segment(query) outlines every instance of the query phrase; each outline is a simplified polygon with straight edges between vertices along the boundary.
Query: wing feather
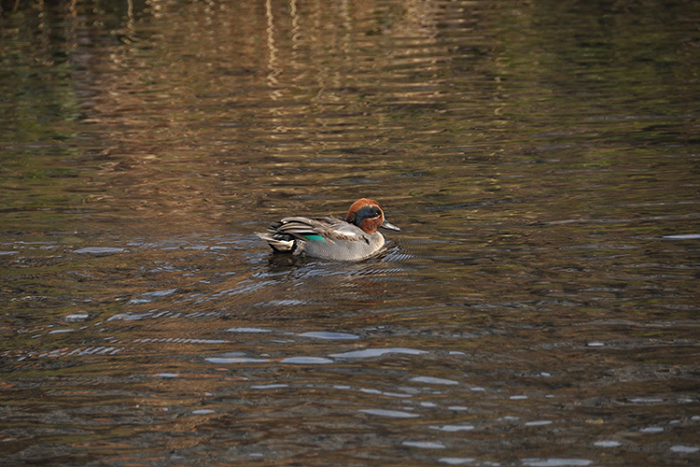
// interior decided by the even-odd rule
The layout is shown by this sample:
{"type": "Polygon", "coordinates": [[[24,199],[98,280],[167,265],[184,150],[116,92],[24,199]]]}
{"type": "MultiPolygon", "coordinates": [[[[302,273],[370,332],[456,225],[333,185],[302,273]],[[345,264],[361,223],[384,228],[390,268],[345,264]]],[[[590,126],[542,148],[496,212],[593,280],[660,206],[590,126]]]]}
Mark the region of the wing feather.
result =
{"type": "Polygon", "coordinates": [[[281,220],[281,221],[271,226],[270,232],[279,235],[289,235],[296,238],[307,240],[307,236],[312,235],[319,235],[323,237],[328,241],[338,240],[351,241],[359,241],[364,240],[360,230],[353,226],[339,219],[332,217],[309,218],[303,217],[288,217],[281,220]]]}

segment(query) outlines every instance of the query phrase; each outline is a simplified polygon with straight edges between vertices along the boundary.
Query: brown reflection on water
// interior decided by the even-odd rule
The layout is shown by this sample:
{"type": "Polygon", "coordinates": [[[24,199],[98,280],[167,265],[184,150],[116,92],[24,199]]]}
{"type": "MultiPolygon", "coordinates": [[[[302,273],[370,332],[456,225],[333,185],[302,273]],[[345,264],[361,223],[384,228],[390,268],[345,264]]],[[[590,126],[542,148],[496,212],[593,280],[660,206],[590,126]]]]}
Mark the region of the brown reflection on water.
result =
{"type": "MultiPolygon", "coordinates": [[[[173,28],[161,31],[164,36],[147,44],[127,30],[116,32],[122,43],[112,45],[90,65],[95,81],[88,85],[91,98],[84,122],[110,144],[95,153],[93,163],[100,165],[100,180],[107,180],[110,193],[89,198],[114,214],[133,209],[148,217],[161,215],[202,218],[204,211],[210,216],[236,215],[240,211],[254,211],[259,201],[248,199],[252,187],[256,198],[286,199],[300,197],[313,186],[316,198],[336,197],[340,186],[365,183],[385,199],[391,199],[382,182],[409,159],[420,155],[424,151],[405,141],[405,131],[437,138],[450,128],[438,129],[422,117],[423,109],[439,118],[453,83],[449,81],[449,43],[439,42],[437,8],[429,4],[408,4],[396,10],[367,5],[350,9],[346,3],[331,6],[290,4],[288,11],[275,2],[266,2],[264,10],[257,4],[223,5],[214,10],[197,5],[162,4],[160,13],[139,25],[144,32],[159,28],[159,22],[175,16],[184,19],[173,28]],[[230,209],[229,199],[235,199],[235,210],[230,209]],[[217,190],[224,183],[229,193],[217,190]],[[119,205],[128,199],[130,206],[119,205]]],[[[484,81],[479,75],[459,82],[484,81]]],[[[459,9],[442,14],[458,16],[459,9]]],[[[360,195],[354,187],[349,197],[360,195]]],[[[461,25],[447,22],[447,29],[461,25]]]]}

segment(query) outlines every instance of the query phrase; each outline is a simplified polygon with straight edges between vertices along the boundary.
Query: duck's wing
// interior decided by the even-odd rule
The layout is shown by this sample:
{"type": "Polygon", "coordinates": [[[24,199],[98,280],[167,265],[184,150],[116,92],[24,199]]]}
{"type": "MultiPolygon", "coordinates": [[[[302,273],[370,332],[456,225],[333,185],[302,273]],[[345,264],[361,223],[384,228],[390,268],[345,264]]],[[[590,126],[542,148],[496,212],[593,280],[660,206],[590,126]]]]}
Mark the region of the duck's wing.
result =
{"type": "Polygon", "coordinates": [[[353,225],[339,219],[332,217],[320,217],[316,218],[296,217],[288,217],[283,219],[278,223],[274,224],[270,230],[275,234],[287,235],[304,240],[311,241],[332,241],[336,240],[349,241],[366,241],[362,231],[353,225]]]}

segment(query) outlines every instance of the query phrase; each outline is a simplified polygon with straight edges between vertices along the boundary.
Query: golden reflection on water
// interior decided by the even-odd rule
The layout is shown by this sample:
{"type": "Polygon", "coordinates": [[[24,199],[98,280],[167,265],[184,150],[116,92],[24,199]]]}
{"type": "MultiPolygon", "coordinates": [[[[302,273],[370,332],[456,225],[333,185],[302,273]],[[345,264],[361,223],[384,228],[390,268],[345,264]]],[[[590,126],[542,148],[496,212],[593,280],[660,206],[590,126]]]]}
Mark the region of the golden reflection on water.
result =
{"type": "MultiPolygon", "coordinates": [[[[358,9],[359,18],[353,18],[347,1],[326,11],[317,4],[300,10],[295,3],[289,4],[289,16],[276,13],[272,2],[265,2],[265,54],[259,45],[261,21],[239,21],[243,18],[258,18],[260,12],[248,4],[236,6],[239,11],[203,8],[193,4],[187,13],[168,10],[168,14],[187,18],[179,30],[166,31],[166,40],[153,43],[154,53],[140,45],[143,41],[124,31],[129,40],[110,48],[108,61],[95,65],[100,82],[89,85],[89,93],[95,96],[83,122],[94,124],[93,128],[113,143],[100,153],[119,161],[100,164],[103,170],[125,169],[121,176],[133,175],[144,202],[136,209],[143,210],[158,193],[184,188],[160,179],[158,189],[148,188],[163,170],[156,168],[195,163],[209,153],[247,158],[244,152],[256,153],[263,147],[271,147],[276,161],[269,167],[280,174],[271,185],[267,179],[261,180],[262,197],[293,185],[323,189],[329,184],[344,183],[343,165],[350,174],[365,155],[388,154],[386,146],[403,125],[394,123],[372,102],[386,90],[375,77],[387,72],[401,83],[406,82],[405,66],[415,67],[427,80],[416,80],[416,75],[391,93],[398,106],[425,106],[444,98],[434,77],[442,60],[435,52],[434,8],[411,4],[390,26],[374,26],[378,18],[371,8],[358,9]],[[359,74],[351,68],[365,46],[374,46],[367,38],[377,35],[401,38],[387,53],[361,65],[359,74]],[[190,63],[203,63],[206,79],[189,72],[190,63]],[[370,145],[351,160],[341,154],[366,143],[370,145]],[[266,73],[262,73],[259,56],[266,55],[266,73]],[[328,28],[337,16],[343,22],[339,28],[328,28]],[[264,77],[269,93],[263,93],[260,80],[264,77]],[[334,161],[333,172],[328,174],[328,160],[334,161]],[[205,23],[209,33],[195,32],[205,23]],[[187,35],[187,43],[176,39],[187,35]],[[284,37],[280,47],[276,36],[284,37]],[[148,67],[141,65],[152,58],[148,67]]],[[[233,164],[234,170],[250,170],[238,176],[248,189],[256,171],[265,170],[265,163],[256,156],[256,167],[233,164]]],[[[209,200],[216,196],[204,187],[193,191],[209,200]]],[[[375,160],[375,173],[389,161],[375,160]]],[[[175,6],[165,3],[154,9],[162,12],[175,6]]],[[[201,206],[195,204],[186,212],[194,216],[201,206]]],[[[438,134],[438,129],[421,129],[419,133],[438,134]]],[[[193,169],[206,177],[203,167],[193,169]]],[[[223,176],[230,179],[232,174],[227,169],[223,176]]],[[[209,175],[219,177],[223,174],[214,172],[209,175]]]]}

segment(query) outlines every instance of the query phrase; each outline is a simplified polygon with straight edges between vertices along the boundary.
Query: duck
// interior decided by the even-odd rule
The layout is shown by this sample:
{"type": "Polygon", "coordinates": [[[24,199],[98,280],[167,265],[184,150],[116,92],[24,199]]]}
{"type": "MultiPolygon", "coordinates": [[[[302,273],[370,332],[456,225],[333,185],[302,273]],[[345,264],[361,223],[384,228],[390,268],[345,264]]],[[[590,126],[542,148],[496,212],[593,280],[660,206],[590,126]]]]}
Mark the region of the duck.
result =
{"type": "Polygon", "coordinates": [[[384,248],[385,240],[377,228],[400,231],[400,228],[388,222],[379,203],[371,199],[363,198],[354,202],[350,207],[344,220],[334,217],[306,217],[298,216],[286,217],[272,224],[267,232],[257,232],[257,236],[266,241],[275,253],[287,253],[334,261],[359,261],[375,255],[384,248]]]}

